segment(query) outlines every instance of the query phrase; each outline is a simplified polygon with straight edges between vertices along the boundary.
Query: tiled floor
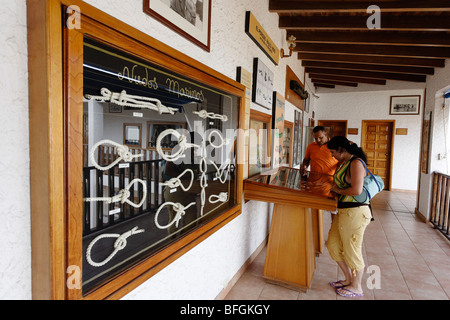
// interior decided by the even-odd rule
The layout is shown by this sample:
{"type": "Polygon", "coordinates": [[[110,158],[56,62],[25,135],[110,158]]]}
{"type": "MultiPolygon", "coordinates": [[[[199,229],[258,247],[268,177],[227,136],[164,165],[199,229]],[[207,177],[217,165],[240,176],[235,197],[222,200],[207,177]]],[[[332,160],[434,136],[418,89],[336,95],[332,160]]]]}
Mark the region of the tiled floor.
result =
{"type": "MultiPolygon", "coordinates": [[[[379,268],[380,280],[380,288],[369,288],[367,281],[369,277],[374,278],[366,271],[363,280],[364,297],[352,299],[385,300],[450,300],[450,242],[442,236],[428,224],[423,223],[416,218],[414,212],[416,197],[415,193],[383,191],[373,199],[374,219],[366,229],[363,247],[363,251],[366,267],[379,268]]],[[[265,255],[265,248],[256,258],[226,296],[225,300],[330,300],[350,299],[338,296],[328,282],[339,279],[343,279],[343,274],[329,255],[325,246],[324,252],[316,259],[316,268],[311,289],[306,292],[291,290],[280,286],[267,283],[262,277],[265,255]]],[[[324,215],[324,230],[326,239],[331,221],[330,215],[327,211],[324,215]]]]}

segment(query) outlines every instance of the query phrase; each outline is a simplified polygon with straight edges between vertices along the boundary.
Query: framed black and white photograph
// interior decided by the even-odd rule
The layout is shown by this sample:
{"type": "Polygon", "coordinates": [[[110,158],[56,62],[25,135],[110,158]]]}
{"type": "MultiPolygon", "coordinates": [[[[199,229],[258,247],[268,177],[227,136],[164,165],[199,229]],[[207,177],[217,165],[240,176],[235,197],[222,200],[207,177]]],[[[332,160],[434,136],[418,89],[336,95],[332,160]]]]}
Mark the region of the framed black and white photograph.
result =
{"type": "Polygon", "coordinates": [[[270,110],[271,110],[273,101],[273,83],[274,75],[272,71],[258,58],[254,58],[253,78],[252,95],[252,101],[270,110]]]}
{"type": "Polygon", "coordinates": [[[418,115],[420,111],[420,95],[406,95],[402,96],[390,96],[390,108],[389,115],[418,115]]]}
{"type": "Polygon", "coordinates": [[[150,15],[176,32],[180,34],[205,50],[209,52],[210,50],[211,0],[144,0],[144,12],[150,15]]]}
{"type": "Polygon", "coordinates": [[[109,112],[112,113],[121,113],[122,111],[122,106],[112,103],[109,103],[109,112]]]}
{"type": "Polygon", "coordinates": [[[294,110],[294,115],[293,138],[293,159],[292,164],[294,167],[300,165],[301,161],[303,160],[302,157],[302,152],[303,130],[303,111],[299,110],[294,110]]]}

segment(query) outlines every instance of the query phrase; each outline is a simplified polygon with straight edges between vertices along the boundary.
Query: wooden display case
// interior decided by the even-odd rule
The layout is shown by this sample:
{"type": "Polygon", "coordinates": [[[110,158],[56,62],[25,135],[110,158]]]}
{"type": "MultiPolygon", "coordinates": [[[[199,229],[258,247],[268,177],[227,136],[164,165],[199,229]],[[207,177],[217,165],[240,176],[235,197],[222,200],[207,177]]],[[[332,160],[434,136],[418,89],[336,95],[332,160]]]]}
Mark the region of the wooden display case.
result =
{"type": "Polygon", "coordinates": [[[244,200],[255,200],[274,203],[274,207],[264,268],[263,277],[269,281],[281,285],[298,289],[310,289],[315,269],[315,255],[320,249],[319,244],[321,235],[317,215],[320,210],[336,210],[337,202],[331,194],[330,190],[333,184],[333,177],[319,173],[305,171],[286,167],[277,170],[252,177],[244,181],[244,200]]]}
{"type": "Polygon", "coordinates": [[[79,0],[28,0],[27,5],[28,12],[29,66],[30,130],[33,299],[119,299],[222,227],[241,213],[242,165],[236,162],[236,151],[243,149],[240,137],[225,143],[225,131],[243,128],[244,86],[139,31],[79,0]],[[148,146],[148,130],[143,130],[148,122],[183,122],[183,126],[195,118],[200,125],[169,134],[179,143],[173,148],[152,150],[148,146]],[[161,180],[168,163],[179,169],[190,168],[193,174],[180,178],[183,186],[173,187],[161,180]],[[183,211],[177,205],[176,216],[171,215],[167,199],[175,187],[191,205],[183,211]],[[126,123],[140,124],[138,145],[125,149],[124,127],[126,123]],[[213,119],[215,134],[209,123],[208,114],[219,115],[220,119],[213,119]],[[75,26],[65,23],[69,19],[80,19],[75,26]],[[202,141],[190,140],[196,130],[202,141]],[[199,161],[189,163],[184,160],[190,157],[199,161]],[[194,212],[191,220],[187,221],[188,211],[194,212]],[[111,108],[111,104],[117,104],[122,108],[111,108]],[[178,160],[171,158],[174,154],[180,155],[178,160]],[[147,102],[153,98],[151,109],[147,102]]]}

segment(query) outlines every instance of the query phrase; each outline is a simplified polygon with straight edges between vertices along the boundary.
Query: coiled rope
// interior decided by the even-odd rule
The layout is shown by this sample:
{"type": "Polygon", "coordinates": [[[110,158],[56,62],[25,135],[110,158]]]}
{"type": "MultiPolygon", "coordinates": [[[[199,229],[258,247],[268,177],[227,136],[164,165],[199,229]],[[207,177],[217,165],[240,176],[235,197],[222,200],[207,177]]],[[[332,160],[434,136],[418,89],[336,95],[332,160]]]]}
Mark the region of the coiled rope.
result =
{"type": "Polygon", "coordinates": [[[142,206],[146,198],[147,194],[147,187],[146,182],[142,180],[137,178],[133,180],[127,185],[127,187],[119,191],[118,194],[112,197],[102,197],[84,198],[83,201],[88,202],[99,201],[103,201],[108,203],[108,204],[117,202],[126,203],[136,208],[138,208],[142,206]],[[134,203],[127,198],[129,198],[131,194],[129,190],[131,187],[135,182],[141,183],[143,187],[143,196],[140,202],[137,204],[134,203]]]}
{"type": "Polygon", "coordinates": [[[192,202],[185,207],[180,203],[176,203],[168,201],[161,205],[156,212],[154,220],[156,225],[159,229],[166,229],[168,228],[175,223],[175,225],[178,229],[180,219],[185,215],[187,209],[191,206],[197,204],[194,202],[192,202]],[[176,214],[173,220],[165,226],[161,226],[158,221],[158,218],[161,211],[163,207],[167,206],[171,205],[173,210],[177,213],[176,214]]]}
{"type": "Polygon", "coordinates": [[[228,121],[228,117],[225,115],[216,114],[212,112],[208,112],[205,110],[201,110],[199,111],[193,111],[193,113],[204,119],[208,118],[213,119],[219,119],[224,122],[228,121]]]}
{"type": "Polygon", "coordinates": [[[130,236],[145,232],[145,230],[141,229],[138,230],[137,226],[132,229],[122,234],[123,235],[117,234],[103,234],[96,237],[89,245],[86,251],[86,256],[87,262],[91,265],[95,267],[100,267],[108,263],[117,253],[119,251],[125,248],[127,244],[127,240],[130,236]],[[96,242],[104,238],[118,238],[114,244],[114,250],[106,259],[101,262],[96,262],[92,260],[91,255],[91,251],[96,242]]]}
{"type": "Polygon", "coordinates": [[[102,88],[100,92],[101,96],[86,95],[86,99],[93,99],[97,101],[106,102],[110,102],[122,106],[138,108],[144,108],[156,111],[160,114],[166,113],[173,114],[179,109],[164,106],[159,99],[133,95],[128,95],[124,89],[120,93],[112,92],[106,88],[102,88]]]}
{"type": "Polygon", "coordinates": [[[122,160],[126,162],[132,161],[132,159],[145,156],[142,154],[134,155],[130,152],[128,147],[117,143],[111,140],[106,139],[98,142],[91,148],[89,155],[90,160],[95,168],[99,170],[104,171],[108,170],[113,167],[122,160]],[[116,160],[107,166],[106,167],[102,167],[96,162],[95,157],[95,151],[101,144],[111,144],[117,148],[117,152],[119,156],[116,160]]]}
{"type": "Polygon", "coordinates": [[[192,170],[191,169],[187,169],[183,171],[178,177],[172,178],[166,182],[161,182],[160,185],[165,186],[167,186],[172,189],[177,187],[180,186],[184,191],[188,191],[191,187],[193,183],[194,179],[194,174],[192,170]],[[191,178],[190,183],[188,187],[184,187],[180,178],[187,172],[188,172],[191,174],[191,178]]]}

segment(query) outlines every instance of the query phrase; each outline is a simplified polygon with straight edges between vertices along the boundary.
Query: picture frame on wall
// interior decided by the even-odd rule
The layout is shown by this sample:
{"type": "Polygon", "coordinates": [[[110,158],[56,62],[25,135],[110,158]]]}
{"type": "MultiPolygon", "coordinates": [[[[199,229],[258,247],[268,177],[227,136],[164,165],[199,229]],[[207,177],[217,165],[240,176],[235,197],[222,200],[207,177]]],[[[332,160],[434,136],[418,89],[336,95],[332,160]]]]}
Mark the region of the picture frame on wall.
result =
{"type": "Polygon", "coordinates": [[[112,113],[122,113],[122,106],[112,103],[109,103],[109,112],[112,113]]]}
{"type": "Polygon", "coordinates": [[[305,99],[304,111],[307,113],[309,113],[310,109],[310,98],[309,94],[306,100],[305,99]]]}
{"type": "Polygon", "coordinates": [[[303,159],[302,158],[302,152],[303,130],[303,111],[301,110],[295,110],[294,113],[293,140],[293,159],[292,164],[295,168],[295,166],[299,166],[303,159]]]}
{"type": "Polygon", "coordinates": [[[273,100],[273,87],[274,73],[258,58],[254,58],[253,74],[252,97],[252,102],[254,102],[269,110],[273,109],[272,108],[273,100]]]}
{"type": "Polygon", "coordinates": [[[282,162],[284,135],[285,109],[285,100],[283,96],[274,90],[273,95],[272,123],[272,167],[278,167],[282,162]]]}
{"type": "Polygon", "coordinates": [[[154,18],[208,52],[210,52],[211,9],[211,0],[144,0],[144,12],[154,18]]]}
{"type": "Polygon", "coordinates": [[[420,95],[405,95],[401,96],[390,96],[390,106],[389,115],[418,115],[420,111],[420,95]]]}

